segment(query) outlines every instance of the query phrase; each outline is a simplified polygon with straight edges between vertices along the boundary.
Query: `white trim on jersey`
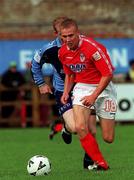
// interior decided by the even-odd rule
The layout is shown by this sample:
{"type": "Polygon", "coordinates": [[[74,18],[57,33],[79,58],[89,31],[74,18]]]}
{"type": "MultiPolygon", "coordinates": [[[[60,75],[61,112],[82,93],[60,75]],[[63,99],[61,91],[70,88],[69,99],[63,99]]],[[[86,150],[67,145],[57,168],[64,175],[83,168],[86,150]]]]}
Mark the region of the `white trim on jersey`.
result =
{"type": "Polygon", "coordinates": [[[97,48],[97,49],[104,59],[111,73],[113,72],[112,68],[106,56],[99,46],[94,42],[90,41],[91,40],[84,38],[86,37],[82,37],[83,39],[84,40],[92,45],[96,48],[97,48]]]}

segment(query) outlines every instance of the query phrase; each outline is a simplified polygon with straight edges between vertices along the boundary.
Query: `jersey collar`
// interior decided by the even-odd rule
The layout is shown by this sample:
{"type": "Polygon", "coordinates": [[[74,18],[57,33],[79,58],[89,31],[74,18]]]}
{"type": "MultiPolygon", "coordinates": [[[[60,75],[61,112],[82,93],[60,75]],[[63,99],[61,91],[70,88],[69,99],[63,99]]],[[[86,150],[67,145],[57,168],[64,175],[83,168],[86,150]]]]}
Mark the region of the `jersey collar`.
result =
{"type": "Polygon", "coordinates": [[[58,47],[61,47],[61,43],[62,45],[61,40],[58,36],[55,40],[56,40],[56,43],[58,47]]]}
{"type": "Polygon", "coordinates": [[[79,43],[78,47],[80,47],[83,41],[83,38],[82,37],[84,36],[80,35],[79,36],[79,43]]]}
{"type": "MultiPolygon", "coordinates": [[[[79,43],[77,49],[71,51],[76,51],[81,45],[83,41],[82,36],[83,35],[79,35],[79,43]]],[[[70,49],[67,45],[67,49],[70,50],[70,49]]]]}

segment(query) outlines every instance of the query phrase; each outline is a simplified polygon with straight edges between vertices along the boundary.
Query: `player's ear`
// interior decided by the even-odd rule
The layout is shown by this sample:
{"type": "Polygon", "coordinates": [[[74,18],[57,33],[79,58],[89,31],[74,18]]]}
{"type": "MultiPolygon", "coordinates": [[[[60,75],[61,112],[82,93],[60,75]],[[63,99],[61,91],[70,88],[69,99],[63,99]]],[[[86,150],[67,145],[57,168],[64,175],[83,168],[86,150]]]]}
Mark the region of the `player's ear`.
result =
{"type": "Polygon", "coordinates": [[[54,35],[57,36],[58,36],[58,32],[56,31],[54,31],[54,35]]]}
{"type": "Polygon", "coordinates": [[[78,37],[80,35],[80,31],[78,31],[77,33],[78,37]]]}

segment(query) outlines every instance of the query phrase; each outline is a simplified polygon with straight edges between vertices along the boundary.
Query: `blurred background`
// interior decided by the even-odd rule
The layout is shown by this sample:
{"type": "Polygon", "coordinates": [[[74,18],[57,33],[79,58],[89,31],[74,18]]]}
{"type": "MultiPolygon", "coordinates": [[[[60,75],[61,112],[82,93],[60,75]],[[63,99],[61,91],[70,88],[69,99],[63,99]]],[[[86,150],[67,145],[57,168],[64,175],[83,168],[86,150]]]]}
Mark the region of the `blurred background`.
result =
{"type": "MultiPolygon", "coordinates": [[[[117,122],[134,122],[134,45],[134,15],[133,10],[134,4],[133,0],[126,1],[126,0],[113,1],[101,0],[42,0],[0,0],[0,127],[45,127],[49,126],[51,122],[59,118],[55,109],[55,101],[53,97],[47,95],[43,96],[39,94],[38,89],[34,84],[30,72],[30,64],[34,51],[42,47],[46,43],[54,38],[52,24],[53,19],[59,16],[67,16],[76,19],[79,25],[81,32],[86,35],[95,38],[106,46],[108,50],[115,68],[114,81],[116,84],[118,95],[118,104],[119,106],[117,116],[116,115],[117,122]],[[2,78],[9,69],[14,72],[19,82],[18,84],[11,84],[12,79],[9,73],[8,79],[2,78]]],[[[50,78],[46,76],[46,80],[51,83],[50,78]]],[[[49,67],[47,72],[50,72],[49,67]]]]}

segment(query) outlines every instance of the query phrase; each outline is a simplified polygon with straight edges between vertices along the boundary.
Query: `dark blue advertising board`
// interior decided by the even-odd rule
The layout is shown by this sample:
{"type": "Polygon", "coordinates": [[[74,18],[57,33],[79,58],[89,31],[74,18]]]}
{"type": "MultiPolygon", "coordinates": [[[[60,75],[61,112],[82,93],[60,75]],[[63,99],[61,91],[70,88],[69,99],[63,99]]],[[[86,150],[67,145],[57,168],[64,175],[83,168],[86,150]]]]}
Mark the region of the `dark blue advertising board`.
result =
{"type": "MultiPolygon", "coordinates": [[[[35,50],[38,49],[39,49],[44,45],[50,41],[46,40],[1,40],[0,43],[0,74],[1,74],[8,68],[10,61],[16,61],[17,63],[18,69],[23,71],[25,69],[25,65],[26,61],[31,61],[33,55],[35,50]]],[[[100,42],[106,46],[110,55],[112,62],[116,69],[115,73],[124,73],[128,71],[129,66],[129,62],[133,57],[134,59],[134,39],[96,39],[100,42]]]]}

